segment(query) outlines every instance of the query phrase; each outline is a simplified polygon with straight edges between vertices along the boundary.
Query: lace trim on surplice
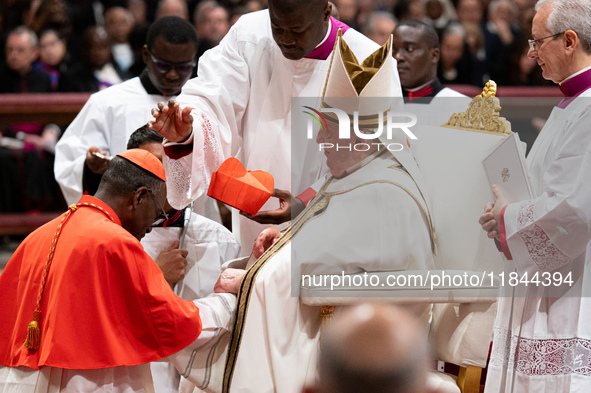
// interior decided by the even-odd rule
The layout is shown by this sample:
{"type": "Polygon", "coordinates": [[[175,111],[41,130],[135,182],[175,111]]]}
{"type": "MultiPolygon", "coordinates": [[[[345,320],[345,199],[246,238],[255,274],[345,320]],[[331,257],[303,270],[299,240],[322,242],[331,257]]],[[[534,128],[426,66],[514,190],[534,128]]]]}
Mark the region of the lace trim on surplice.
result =
{"type": "Polygon", "coordinates": [[[523,201],[518,208],[517,223],[517,230],[524,243],[533,262],[543,271],[552,271],[563,266],[572,260],[562,252],[550,239],[544,230],[538,225],[534,223],[534,205],[533,201],[523,201]]]}
{"type": "MultiPolygon", "coordinates": [[[[169,160],[169,170],[167,173],[167,183],[174,191],[174,195],[178,195],[182,196],[181,206],[186,206],[191,202],[193,197],[192,192],[193,188],[192,179],[192,172],[195,171],[200,174],[196,179],[201,179],[204,188],[202,192],[206,192],[211,179],[211,174],[218,169],[221,164],[221,158],[222,156],[220,142],[214,132],[211,124],[209,120],[204,114],[200,114],[201,131],[203,136],[203,160],[204,164],[200,168],[196,168],[191,165],[187,168],[183,164],[184,158],[177,160],[169,160]]],[[[192,160],[192,155],[188,155],[186,159],[192,160]]]]}
{"type": "Polygon", "coordinates": [[[591,376],[591,340],[579,338],[553,339],[536,339],[520,338],[503,329],[495,328],[493,351],[491,352],[490,366],[501,369],[505,366],[512,371],[529,376],[540,376],[574,374],[585,376],[591,376]]]}

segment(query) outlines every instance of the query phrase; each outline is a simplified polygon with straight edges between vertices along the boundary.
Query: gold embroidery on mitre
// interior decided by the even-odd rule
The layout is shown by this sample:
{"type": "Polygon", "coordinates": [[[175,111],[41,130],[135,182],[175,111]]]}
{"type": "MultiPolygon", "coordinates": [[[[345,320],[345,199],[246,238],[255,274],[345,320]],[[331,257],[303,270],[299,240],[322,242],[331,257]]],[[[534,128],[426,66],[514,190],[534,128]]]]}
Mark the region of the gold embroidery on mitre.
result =
{"type": "Polygon", "coordinates": [[[496,96],[497,86],[494,81],[489,80],[486,84],[481,94],[473,98],[466,112],[455,113],[450,117],[449,121],[441,126],[452,128],[458,128],[473,131],[488,132],[496,134],[511,134],[511,126],[510,122],[500,115],[501,106],[499,100],[496,96]]]}
{"type": "MultiPolygon", "coordinates": [[[[391,108],[391,80],[393,71],[391,51],[391,37],[386,43],[371,54],[360,63],[357,58],[342,36],[342,30],[339,29],[330,62],[329,69],[325,82],[321,102],[321,108],[341,110],[349,116],[351,120],[357,115],[357,124],[362,128],[377,128],[387,123],[387,113],[391,108]]],[[[336,114],[328,110],[322,114],[328,119],[338,124],[339,120],[336,114]]]]}
{"type": "Polygon", "coordinates": [[[375,51],[370,55],[360,64],[356,57],[346,42],[342,39],[338,40],[340,51],[345,68],[350,79],[358,95],[362,93],[361,92],[385,62],[389,55],[389,50],[391,43],[391,37],[389,37],[387,43],[375,51]]]}

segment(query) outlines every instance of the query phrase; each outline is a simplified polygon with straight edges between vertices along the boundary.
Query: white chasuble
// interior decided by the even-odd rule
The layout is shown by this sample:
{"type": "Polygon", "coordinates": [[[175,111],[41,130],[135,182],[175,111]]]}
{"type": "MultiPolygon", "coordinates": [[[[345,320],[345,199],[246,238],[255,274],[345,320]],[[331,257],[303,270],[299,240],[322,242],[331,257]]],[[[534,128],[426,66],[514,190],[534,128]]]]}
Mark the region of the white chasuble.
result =
{"type": "MultiPolygon", "coordinates": [[[[413,180],[389,153],[369,156],[355,171],[340,179],[331,177],[278,241],[263,254],[247,272],[241,287],[233,330],[225,339],[222,347],[195,353],[195,371],[188,377],[197,387],[207,392],[300,393],[304,381],[315,377],[315,365],[322,320],[319,306],[306,305],[298,297],[301,274],[332,274],[395,271],[408,269],[423,270],[433,268],[431,238],[425,204],[413,180]],[[204,358],[212,359],[203,371],[204,358]]],[[[180,391],[192,391],[187,383],[180,391]]],[[[359,297],[351,297],[351,302],[359,301],[359,297]]]]}

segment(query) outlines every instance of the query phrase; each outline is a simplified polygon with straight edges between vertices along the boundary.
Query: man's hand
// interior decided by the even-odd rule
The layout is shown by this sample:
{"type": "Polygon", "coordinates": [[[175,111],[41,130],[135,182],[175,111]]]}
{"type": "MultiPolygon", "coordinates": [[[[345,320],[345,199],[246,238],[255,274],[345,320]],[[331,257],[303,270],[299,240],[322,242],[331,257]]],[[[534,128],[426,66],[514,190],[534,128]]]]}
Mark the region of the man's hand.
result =
{"type": "Polygon", "coordinates": [[[187,250],[178,249],[179,245],[179,241],[175,240],[169,248],[163,250],[156,259],[156,263],[160,268],[163,273],[164,277],[171,287],[172,287],[185,276],[187,263],[186,258],[188,254],[187,250]]]}
{"type": "Polygon", "coordinates": [[[501,188],[496,185],[493,185],[492,190],[496,200],[494,204],[489,202],[485,206],[484,211],[480,217],[479,222],[483,230],[487,232],[487,236],[492,239],[495,238],[500,241],[500,218],[502,209],[509,203],[502,192],[501,188]]]}
{"type": "Polygon", "coordinates": [[[272,224],[277,225],[290,220],[292,216],[292,210],[294,216],[297,216],[305,207],[299,199],[293,197],[289,191],[278,189],[274,189],[272,196],[278,198],[281,206],[275,210],[262,211],[252,215],[241,210],[240,214],[256,222],[263,224],[272,224]]]}
{"type": "Polygon", "coordinates": [[[252,252],[253,256],[257,259],[273,244],[280,238],[281,234],[279,230],[275,227],[269,227],[260,232],[255,241],[253,245],[252,252]]]}
{"type": "Polygon", "coordinates": [[[229,268],[224,270],[220,276],[214,287],[214,293],[227,293],[238,294],[243,276],[246,274],[246,270],[240,269],[229,268]]]}
{"type": "Polygon", "coordinates": [[[192,108],[187,106],[181,110],[179,104],[174,100],[170,100],[167,104],[163,102],[158,102],[158,107],[151,110],[151,113],[154,118],[153,121],[148,122],[149,127],[159,133],[168,140],[174,142],[181,142],[185,140],[190,136],[192,129],[193,118],[191,114],[192,108]]]}
{"type": "Polygon", "coordinates": [[[92,172],[96,174],[103,175],[107,169],[109,164],[109,160],[105,158],[102,158],[92,153],[98,153],[106,157],[108,153],[106,151],[102,151],[98,148],[94,146],[91,146],[86,153],[85,163],[92,172]]]}

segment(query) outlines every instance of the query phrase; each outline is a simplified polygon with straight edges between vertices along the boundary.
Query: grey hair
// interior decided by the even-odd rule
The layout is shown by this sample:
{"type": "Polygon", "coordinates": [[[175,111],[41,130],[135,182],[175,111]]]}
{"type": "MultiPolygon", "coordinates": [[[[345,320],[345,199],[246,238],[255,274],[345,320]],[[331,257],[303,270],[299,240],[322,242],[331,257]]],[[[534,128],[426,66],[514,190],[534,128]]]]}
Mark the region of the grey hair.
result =
{"type": "Polygon", "coordinates": [[[552,10],[547,21],[547,28],[553,34],[558,34],[570,30],[575,31],[581,42],[583,48],[586,53],[591,53],[591,23],[588,22],[591,20],[591,0],[539,0],[534,7],[537,13],[543,6],[551,6],[552,10]]]}
{"type": "Polygon", "coordinates": [[[495,13],[499,7],[500,5],[505,4],[509,5],[511,14],[511,17],[514,18],[516,14],[516,7],[514,3],[514,1],[506,0],[492,0],[489,4],[488,10],[489,14],[491,13],[495,13]]]}
{"type": "Polygon", "coordinates": [[[369,16],[366,23],[362,27],[361,32],[366,35],[373,33],[376,23],[377,19],[386,19],[392,21],[396,25],[397,20],[390,12],[382,11],[373,11],[369,16]]]}
{"type": "Polygon", "coordinates": [[[29,28],[25,26],[19,26],[10,32],[10,35],[15,35],[28,34],[29,36],[29,42],[32,48],[38,48],[39,44],[37,35],[34,31],[29,28]]]}
{"type": "Polygon", "coordinates": [[[442,38],[446,35],[452,35],[454,34],[462,36],[465,41],[466,35],[466,34],[465,30],[461,24],[457,23],[453,22],[455,23],[452,23],[446,28],[442,34],[442,38]]]}

